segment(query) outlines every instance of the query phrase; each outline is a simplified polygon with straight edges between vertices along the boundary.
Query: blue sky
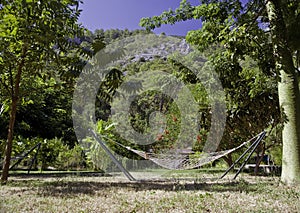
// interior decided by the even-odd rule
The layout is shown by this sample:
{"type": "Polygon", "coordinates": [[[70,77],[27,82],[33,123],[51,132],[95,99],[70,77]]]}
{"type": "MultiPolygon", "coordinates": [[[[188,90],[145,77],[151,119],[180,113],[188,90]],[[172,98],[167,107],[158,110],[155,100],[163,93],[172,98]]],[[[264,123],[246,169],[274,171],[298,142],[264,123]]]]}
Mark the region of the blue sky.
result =
{"type": "MultiPolygon", "coordinates": [[[[92,31],[96,29],[124,29],[126,28],[130,30],[141,29],[139,26],[139,22],[142,17],[150,17],[156,15],[160,15],[164,11],[170,8],[174,9],[178,7],[181,1],[182,0],[83,0],[84,4],[81,6],[82,12],[79,22],[83,24],[87,28],[92,31]]],[[[165,25],[158,29],[153,32],[159,33],[164,32],[169,35],[185,35],[188,31],[201,28],[201,24],[199,20],[193,20],[189,21],[181,22],[171,26],[169,25],[165,25]]],[[[196,5],[200,0],[188,0],[192,5],[196,5]]]]}

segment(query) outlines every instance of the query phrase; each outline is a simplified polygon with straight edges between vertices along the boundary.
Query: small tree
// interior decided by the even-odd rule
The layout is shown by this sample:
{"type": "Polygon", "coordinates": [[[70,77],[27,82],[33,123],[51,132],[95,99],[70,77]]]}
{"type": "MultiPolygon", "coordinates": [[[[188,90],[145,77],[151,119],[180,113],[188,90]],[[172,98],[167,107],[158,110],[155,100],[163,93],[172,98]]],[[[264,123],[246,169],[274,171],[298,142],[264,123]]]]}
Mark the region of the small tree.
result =
{"type": "Polygon", "coordinates": [[[0,5],[0,44],[1,48],[0,55],[0,89],[3,94],[1,102],[5,102],[9,108],[10,115],[8,129],[7,141],[5,151],[5,155],[1,179],[3,183],[7,182],[12,149],[13,133],[19,101],[24,97],[30,88],[31,84],[36,78],[49,79],[51,76],[64,75],[69,67],[73,65],[77,57],[69,57],[68,51],[78,43],[71,39],[82,35],[83,29],[77,23],[80,12],[78,8],[80,1],[76,0],[43,1],[35,0],[3,0],[0,5]]]}

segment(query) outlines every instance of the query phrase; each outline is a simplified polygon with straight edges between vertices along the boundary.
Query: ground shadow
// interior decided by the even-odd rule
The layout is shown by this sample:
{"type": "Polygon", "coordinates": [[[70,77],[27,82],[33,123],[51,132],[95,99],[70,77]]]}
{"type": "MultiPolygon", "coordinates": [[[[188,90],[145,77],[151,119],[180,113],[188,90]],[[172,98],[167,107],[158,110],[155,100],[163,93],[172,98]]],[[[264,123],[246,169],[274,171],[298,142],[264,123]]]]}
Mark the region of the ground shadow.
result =
{"type": "Polygon", "coordinates": [[[54,179],[45,181],[45,178],[39,179],[34,178],[30,179],[22,180],[22,178],[13,180],[8,186],[19,187],[23,191],[27,189],[30,190],[35,190],[40,196],[74,196],[82,194],[93,195],[101,191],[115,191],[125,189],[129,191],[162,190],[167,191],[193,191],[200,190],[210,192],[246,192],[246,193],[258,190],[259,186],[259,183],[251,183],[244,180],[235,181],[229,180],[217,181],[219,180],[211,181],[204,180],[199,179],[194,181],[179,179],[153,180],[125,181],[110,181],[109,177],[102,181],[96,180],[100,178],[95,177],[94,181],[89,180],[87,181],[83,181],[75,179],[54,179]]]}

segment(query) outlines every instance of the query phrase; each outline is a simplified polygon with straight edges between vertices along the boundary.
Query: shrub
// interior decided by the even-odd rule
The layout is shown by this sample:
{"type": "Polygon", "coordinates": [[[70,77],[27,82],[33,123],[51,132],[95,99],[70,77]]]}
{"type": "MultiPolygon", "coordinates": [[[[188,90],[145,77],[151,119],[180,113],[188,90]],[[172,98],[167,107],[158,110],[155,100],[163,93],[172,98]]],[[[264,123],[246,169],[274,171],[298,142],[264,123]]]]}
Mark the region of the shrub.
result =
{"type": "Polygon", "coordinates": [[[74,169],[78,170],[86,167],[86,161],[83,149],[80,145],[76,144],[72,149],[70,149],[66,146],[63,146],[57,158],[56,165],[57,163],[57,168],[61,170],[67,170],[74,169]]]}

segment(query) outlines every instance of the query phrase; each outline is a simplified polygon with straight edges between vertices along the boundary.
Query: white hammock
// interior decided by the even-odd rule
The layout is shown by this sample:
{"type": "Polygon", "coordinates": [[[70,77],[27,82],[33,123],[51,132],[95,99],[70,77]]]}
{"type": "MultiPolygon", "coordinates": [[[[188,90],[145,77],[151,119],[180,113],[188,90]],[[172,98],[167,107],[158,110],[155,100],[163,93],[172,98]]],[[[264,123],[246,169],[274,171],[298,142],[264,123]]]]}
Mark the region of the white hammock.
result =
{"type": "Polygon", "coordinates": [[[132,149],[131,147],[123,145],[104,136],[107,139],[127,149],[128,150],[133,152],[145,159],[149,160],[162,167],[173,170],[184,170],[198,168],[204,165],[214,161],[227,155],[239,149],[255,139],[259,138],[262,133],[261,133],[256,136],[234,148],[228,150],[216,152],[196,154],[194,153],[183,153],[177,150],[172,152],[164,153],[158,153],[146,152],[138,150],[132,149]]]}

